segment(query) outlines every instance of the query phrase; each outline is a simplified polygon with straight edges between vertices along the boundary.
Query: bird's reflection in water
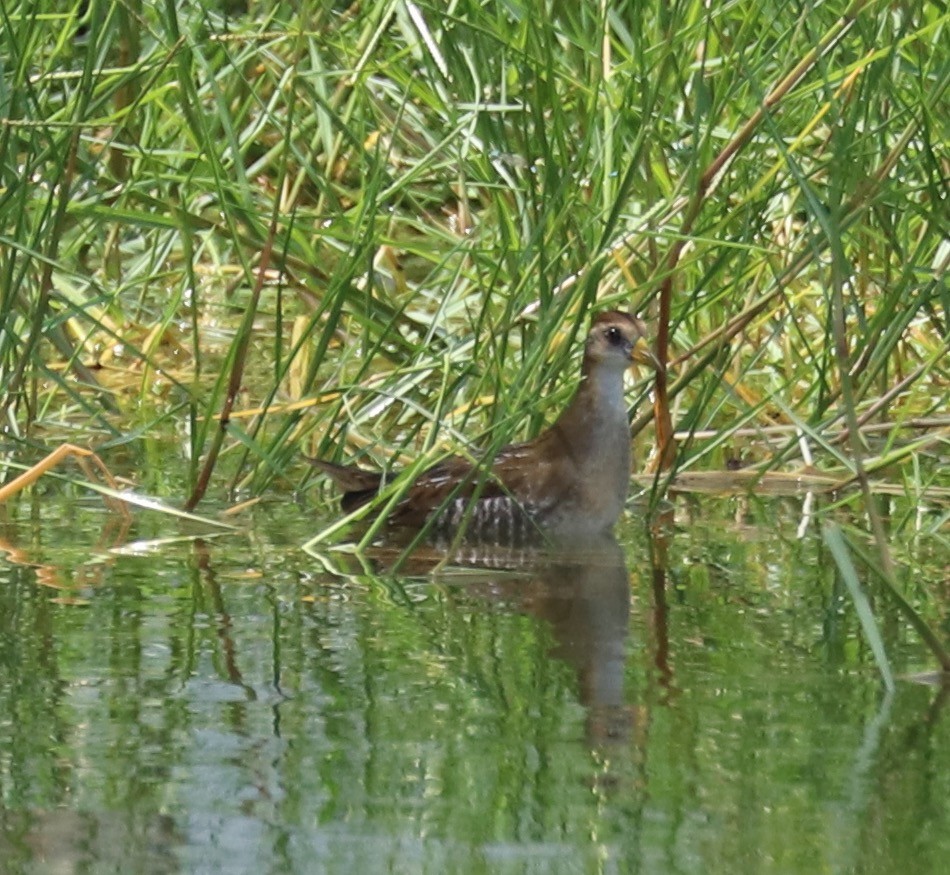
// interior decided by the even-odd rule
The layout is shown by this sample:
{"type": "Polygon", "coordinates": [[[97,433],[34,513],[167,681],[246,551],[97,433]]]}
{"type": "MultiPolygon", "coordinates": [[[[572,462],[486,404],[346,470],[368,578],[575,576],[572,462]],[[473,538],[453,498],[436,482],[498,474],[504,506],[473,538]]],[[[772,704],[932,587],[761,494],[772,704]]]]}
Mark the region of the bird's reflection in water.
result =
{"type": "MultiPolygon", "coordinates": [[[[554,643],[550,655],[570,665],[576,673],[580,700],[587,710],[587,737],[592,744],[626,739],[633,729],[635,709],[625,701],[624,681],[631,598],[630,579],[622,548],[611,533],[582,541],[537,547],[506,547],[494,545],[466,544],[451,555],[452,566],[434,572],[435,579],[457,587],[463,580],[466,597],[518,611],[544,621],[552,628],[554,643]]],[[[444,562],[446,554],[428,548],[415,552],[401,567],[401,573],[409,575],[432,574],[439,559],[444,562]]]]}

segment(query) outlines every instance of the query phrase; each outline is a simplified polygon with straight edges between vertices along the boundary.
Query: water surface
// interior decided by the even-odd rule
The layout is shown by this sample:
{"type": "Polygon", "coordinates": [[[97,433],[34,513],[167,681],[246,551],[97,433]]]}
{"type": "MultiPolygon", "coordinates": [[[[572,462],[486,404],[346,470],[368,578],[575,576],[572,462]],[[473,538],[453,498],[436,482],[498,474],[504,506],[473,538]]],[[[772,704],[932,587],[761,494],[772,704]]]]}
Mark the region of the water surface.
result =
{"type": "MultiPolygon", "coordinates": [[[[2,872],[689,873],[945,872],[950,853],[950,741],[944,696],[938,688],[902,680],[887,694],[847,593],[801,498],[677,498],[672,517],[652,532],[635,517],[618,529],[618,539],[580,556],[506,557],[511,570],[448,567],[436,573],[420,561],[393,575],[384,553],[362,564],[342,555],[335,574],[300,549],[315,527],[311,511],[288,500],[257,506],[242,519],[240,533],[196,538],[194,527],[140,510],[127,528],[95,499],[24,499],[4,507],[0,572],[0,856],[2,872]]],[[[937,628],[947,629],[941,596],[950,557],[936,542],[902,545],[912,568],[909,595],[937,628]]],[[[889,602],[868,584],[887,654],[898,674],[933,668],[933,660],[889,602]]]]}

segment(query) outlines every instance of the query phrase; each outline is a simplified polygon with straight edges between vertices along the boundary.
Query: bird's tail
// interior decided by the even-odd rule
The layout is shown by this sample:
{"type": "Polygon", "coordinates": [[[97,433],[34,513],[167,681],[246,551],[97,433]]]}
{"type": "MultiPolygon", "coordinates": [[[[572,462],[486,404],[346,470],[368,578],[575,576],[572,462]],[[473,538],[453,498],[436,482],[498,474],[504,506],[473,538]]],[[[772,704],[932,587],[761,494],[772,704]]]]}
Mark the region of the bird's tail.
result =
{"type": "Polygon", "coordinates": [[[382,480],[382,473],[365,470],[354,465],[343,465],[316,458],[303,456],[307,462],[329,476],[344,493],[341,502],[342,509],[346,512],[351,511],[364,504],[371,499],[378,493],[382,480]]]}

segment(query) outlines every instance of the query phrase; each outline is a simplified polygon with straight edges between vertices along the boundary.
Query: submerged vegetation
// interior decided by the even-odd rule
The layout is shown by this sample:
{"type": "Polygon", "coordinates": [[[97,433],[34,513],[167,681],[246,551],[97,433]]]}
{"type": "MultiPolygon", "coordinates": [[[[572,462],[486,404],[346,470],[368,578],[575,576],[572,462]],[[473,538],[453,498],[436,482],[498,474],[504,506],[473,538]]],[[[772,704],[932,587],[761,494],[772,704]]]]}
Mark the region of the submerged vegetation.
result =
{"type": "Polygon", "coordinates": [[[946,530],[950,324],[947,120],[950,16],[942,4],[859,0],[816,3],[509,3],[439,2],[214,4],[27,3],[3,2],[0,60],[0,370],[9,478],[66,440],[96,451],[119,476],[139,475],[138,487],[193,510],[205,496],[254,497],[311,483],[299,451],[331,457],[434,459],[447,448],[484,448],[536,433],[572,389],[577,338],[595,304],[637,309],[655,329],[657,350],[670,369],[656,386],[639,383],[638,456],[661,490],[671,475],[732,468],[810,476],[823,483],[884,479],[890,488],[937,503],[934,517],[907,523],[946,530]]]}

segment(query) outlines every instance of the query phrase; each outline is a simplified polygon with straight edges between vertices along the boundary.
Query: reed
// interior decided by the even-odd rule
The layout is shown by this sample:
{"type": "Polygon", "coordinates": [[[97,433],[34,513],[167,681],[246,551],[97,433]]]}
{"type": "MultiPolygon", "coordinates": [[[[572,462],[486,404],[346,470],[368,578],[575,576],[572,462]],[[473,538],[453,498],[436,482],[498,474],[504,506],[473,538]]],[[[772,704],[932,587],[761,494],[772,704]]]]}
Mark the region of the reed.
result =
{"type": "Polygon", "coordinates": [[[656,326],[658,348],[670,365],[638,421],[641,462],[657,444],[669,448],[651,460],[660,492],[670,477],[737,463],[763,474],[806,467],[843,478],[882,471],[909,491],[947,487],[934,460],[948,449],[947,157],[948,15],[938,4],[891,5],[880,0],[815,3],[425,3],[402,0],[379,4],[279,3],[226,16],[218,4],[7,3],[2,4],[0,119],[0,379],[9,440],[39,457],[66,434],[98,450],[144,455],[143,441],[171,436],[187,474],[175,498],[193,508],[207,495],[260,495],[309,483],[298,452],[388,459],[488,447],[533,434],[565,402],[578,333],[595,303],[634,307],[656,326]]]}

